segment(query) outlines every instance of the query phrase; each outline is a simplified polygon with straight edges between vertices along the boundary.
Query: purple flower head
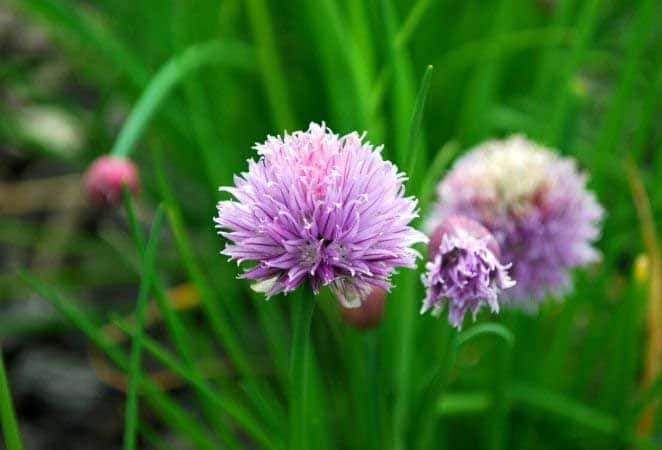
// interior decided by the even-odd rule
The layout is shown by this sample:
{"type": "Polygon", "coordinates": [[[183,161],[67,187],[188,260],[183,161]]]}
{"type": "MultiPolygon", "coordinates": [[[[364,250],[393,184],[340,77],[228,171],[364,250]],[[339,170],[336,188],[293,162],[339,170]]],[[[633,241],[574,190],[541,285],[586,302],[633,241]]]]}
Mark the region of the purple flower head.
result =
{"type": "Polygon", "coordinates": [[[509,288],[515,284],[508,275],[507,270],[510,266],[499,263],[499,247],[494,237],[479,223],[461,216],[449,216],[434,229],[429,246],[429,261],[426,266],[427,272],[422,275],[422,281],[427,290],[421,313],[434,308],[435,313],[440,312],[446,304],[449,310],[449,323],[457,328],[461,328],[466,312],[471,310],[474,320],[477,313],[483,305],[488,305],[493,313],[499,312],[498,296],[501,290],[509,288]]]}
{"type": "Polygon", "coordinates": [[[516,135],[503,140],[488,141],[471,150],[459,160],[438,187],[439,202],[429,222],[432,226],[450,215],[463,215],[481,223],[494,235],[500,247],[504,260],[512,262],[511,275],[518,283],[504,298],[509,304],[525,309],[534,309],[548,294],[559,295],[570,289],[569,269],[585,265],[599,258],[599,254],[591,245],[599,236],[603,210],[592,193],[586,189],[587,176],[579,171],[573,159],[560,157],[553,151],[535,144],[522,136],[516,135]]]}
{"type": "Polygon", "coordinates": [[[328,285],[343,305],[356,308],[371,292],[373,286],[389,289],[391,275],[398,266],[414,268],[418,253],[410,246],[428,240],[425,236],[408,225],[417,215],[415,199],[403,196],[405,176],[391,163],[382,159],[381,147],[375,148],[355,132],[341,138],[323,125],[311,123],[308,130],[287,134],[283,138],[270,136],[265,143],[254,146],[261,158],[248,161],[248,171],[234,178],[235,187],[220,188],[234,195],[234,199],[218,202],[218,216],[214,219],[221,235],[230,241],[221,253],[240,263],[251,260],[254,264],[240,276],[257,281],[253,288],[266,293],[267,297],[291,291],[308,279],[316,294],[322,285],[328,285]]]}

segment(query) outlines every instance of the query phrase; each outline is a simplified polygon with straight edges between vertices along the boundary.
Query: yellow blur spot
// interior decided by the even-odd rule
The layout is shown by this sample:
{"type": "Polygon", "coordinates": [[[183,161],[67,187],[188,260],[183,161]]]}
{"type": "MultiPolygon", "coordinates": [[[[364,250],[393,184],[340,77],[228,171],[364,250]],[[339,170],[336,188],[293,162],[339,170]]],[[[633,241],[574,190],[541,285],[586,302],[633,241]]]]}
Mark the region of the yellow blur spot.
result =
{"type": "Polygon", "coordinates": [[[633,275],[636,282],[640,284],[644,284],[648,282],[649,278],[650,266],[649,259],[647,255],[641,252],[635,259],[633,266],[633,275]]]}
{"type": "Polygon", "coordinates": [[[176,310],[185,310],[195,308],[199,303],[199,296],[197,291],[193,285],[188,283],[184,283],[168,289],[168,294],[171,300],[173,308],[176,310]]]}
{"type": "Polygon", "coordinates": [[[585,78],[577,76],[570,83],[571,87],[571,91],[575,94],[576,97],[581,98],[587,98],[589,90],[588,84],[585,78]]]}

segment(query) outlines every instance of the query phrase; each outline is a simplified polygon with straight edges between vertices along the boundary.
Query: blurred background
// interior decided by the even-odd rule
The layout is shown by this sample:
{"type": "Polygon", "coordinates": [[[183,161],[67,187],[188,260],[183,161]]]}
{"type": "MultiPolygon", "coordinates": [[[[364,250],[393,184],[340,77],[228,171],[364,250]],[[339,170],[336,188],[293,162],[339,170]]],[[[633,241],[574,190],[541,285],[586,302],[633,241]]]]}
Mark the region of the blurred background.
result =
{"type": "MultiPolygon", "coordinates": [[[[507,312],[501,319],[515,334],[505,420],[490,432],[491,388],[495,372],[493,343],[482,339],[461,352],[450,379],[451,390],[437,408],[440,419],[437,448],[591,449],[662,448],[659,376],[662,359],[662,280],[656,223],[662,223],[662,155],[660,151],[662,116],[662,8],[657,0],[608,1],[594,0],[316,0],[136,0],[3,0],[0,9],[0,339],[26,449],[121,449],[126,377],[16,274],[24,268],[67,295],[121,347],[128,339],[109,324],[113,315],[131,316],[138,287],[140,262],[124,209],[102,210],[91,206],[82,189],[82,175],[91,161],[110,150],[126,118],[161,66],[193,44],[219,40],[236,46],[231,61],[205,66],[186,77],[158,107],[131,156],[140,169],[141,191],[135,202],[138,219],[147,228],[157,204],[170,192],[178,220],[191,242],[188,263],[170,228],[159,245],[158,268],[170,299],[189,330],[206,374],[222,386],[233,382],[235,371],[206,326],[193,273],[202,272],[262,378],[273,384],[287,361],[287,342],[280,342],[263,310],[287,316],[289,297],[266,304],[252,300],[244,283],[233,281],[237,269],[218,254],[222,244],[212,228],[218,186],[232,183],[232,174],[244,170],[254,142],[323,121],[335,132],[365,131],[370,142],[385,145],[384,155],[405,167],[409,124],[425,67],[433,66],[420,140],[419,175],[432,165],[446,168],[459,154],[484,139],[518,132],[576,158],[590,176],[589,184],[607,210],[599,264],[576,275],[574,293],[561,302],[550,302],[535,316],[507,312]],[[167,190],[160,186],[155,158],[162,158],[167,190]]],[[[314,326],[321,373],[334,373],[339,364],[349,369],[318,390],[331,413],[318,448],[362,448],[361,418],[348,417],[360,392],[350,389],[352,368],[370,356],[362,353],[342,354],[352,342],[377,345],[340,322],[333,299],[327,298],[314,326]]],[[[197,448],[201,447],[147,406],[141,413],[141,448],[197,448]]],[[[412,372],[425,369],[450,330],[445,321],[426,317],[417,326],[412,372]]],[[[194,397],[181,378],[148,358],[145,369],[195,418],[194,397]]],[[[388,300],[385,324],[377,330],[382,353],[398,333],[398,318],[388,300]]],[[[381,421],[374,428],[388,449],[391,391],[385,387],[381,421]]],[[[168,346],[163,321],[155,310],[147,319],[150,335],[168,346]]],[[[363,380],[389,386],[389,354],[385,354],[379,380],[363,380]]],[[[261,448],[238,433],[239,447],[261,448]]]]}

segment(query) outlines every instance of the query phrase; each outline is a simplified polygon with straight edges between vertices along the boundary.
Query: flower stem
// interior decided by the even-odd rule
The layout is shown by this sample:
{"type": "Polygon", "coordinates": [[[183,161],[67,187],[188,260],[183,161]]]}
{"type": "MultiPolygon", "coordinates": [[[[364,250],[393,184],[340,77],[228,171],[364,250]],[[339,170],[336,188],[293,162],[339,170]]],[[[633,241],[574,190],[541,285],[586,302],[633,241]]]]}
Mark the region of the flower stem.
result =
{"type": "Polygon", "coordinates": [[[290,450],[303,450],[308,448],[307,435],[309,420],[307,409],[307,397],[309,385],[308,358],[310,339],[310,329],[315,303],[311,288],[305,287],[303,297],[297,302],[293,324],[294,331],[291,350],[289,394],[290,404],[290,450]]]}
{"type": "Polygon", "coordinates": [[[508,419],[510,412],[510,403],[507,397],[507,388],[510,381],[512,369],[512,346],[500,345],[495,350],[495,374],[493,378],[491,407],[487,417],[487,437],[486,448],[489,450],[500,450],[505,449],[508,437],[508,419]]]}
{"type": "Polygon", "coordinates": [[[445,392],[448,385],[450,375],[456,360],[457,352],[459,345],[459,335],[454,331],[446,330],[453,335],[445,335],[445,339],[443,345],[444,349],[443,358],[440,358],[440,362],[426,390],[423,394],[423,401],[419,417],[420,429],[418,441],[418,449],[422,450],[433,448],[434,443],[435,427],[439,418],[437,411],[438,400],[442,397],[445,392]]]}

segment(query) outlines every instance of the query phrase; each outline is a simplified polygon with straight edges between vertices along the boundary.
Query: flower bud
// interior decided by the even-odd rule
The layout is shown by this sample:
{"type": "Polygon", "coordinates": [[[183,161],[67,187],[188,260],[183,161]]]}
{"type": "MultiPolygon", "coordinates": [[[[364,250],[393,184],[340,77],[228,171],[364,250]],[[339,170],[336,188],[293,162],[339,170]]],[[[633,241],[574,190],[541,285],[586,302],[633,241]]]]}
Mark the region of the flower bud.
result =
{"type": "Polygon", "coordinates": [[[489,231],[480,224],[470,219],[460,216],[450,216],[435,228],[430,242],[429,253],[429,261],[426,266],[427,271],[422,277],[422,281],[428,292],[420,313],[424,313],[431,309],[438,314],[447,304],[449,312],[449,323],[456,328],[461,328],[466,312],[471,311],[474,317],[483,305],[488,305],[492,312],[499,312],[498,295],[502,289],[506,289],[514,285],[507,272],[510,265],[504,265],[499,262],[500,251],[496,240],[489,231]]]}
{"type": "Polygon", "coordinates": [[[84,184],[86,192],[93,204],[97,207],[102,209],[116,207],[121,202],[123,185],[126,185],[133,194],[137,194],[139,190],[139,181],[137,168],[133,162],[126,158],[109,155],[105,155],[96,159],[90,166],[86,172],[84,178],[84,184]]]}
{"type": "Polygon", "coordinates": [[[386,297],[386,291],[379,287],[373,287],[370,293],[358,307],[350,308],[341,305],[341,315],[346,322],[353,327],[362,330],[368,330],[376,327],[382,322],[386,297]]]}

